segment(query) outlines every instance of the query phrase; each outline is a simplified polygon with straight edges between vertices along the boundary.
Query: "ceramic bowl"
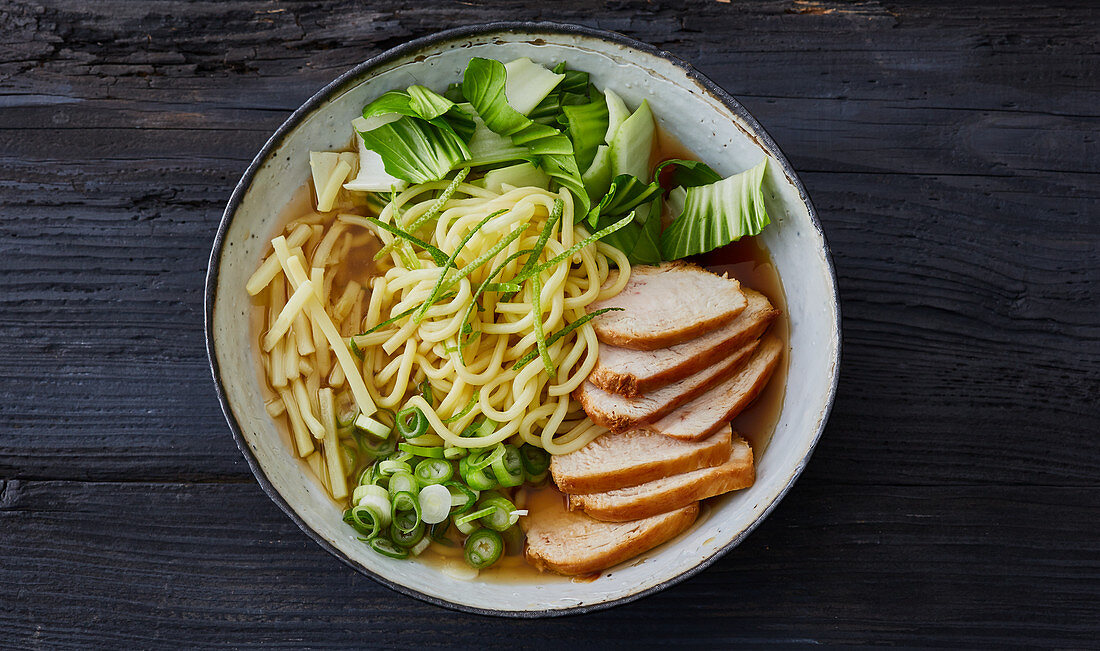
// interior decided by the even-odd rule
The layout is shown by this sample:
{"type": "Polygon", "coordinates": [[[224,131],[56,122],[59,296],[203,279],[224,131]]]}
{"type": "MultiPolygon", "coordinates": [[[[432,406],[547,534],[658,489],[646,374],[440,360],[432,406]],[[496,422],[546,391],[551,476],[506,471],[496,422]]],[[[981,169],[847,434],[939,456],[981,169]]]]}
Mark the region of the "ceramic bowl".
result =
{"type": "Polygon", "coordinates": [[[584,612],[636,599],[700,572],[740,542],[772,510],[803,469],[826,423],[837,381],[840,339],[837,294],[829,253],[813,207],[799,179],[771,138],[739,103],[684,62],[654,48],[616,34],[577,26],[540,23],[504,23],[457,29],[405,44],[360,64],[329,84],[293,113],[261,149],[234,190],[223,217],[211,255],[206,288],[206,334],[211,366],[222,406],[237,443],[265,492],[315,541],[350,566],[399,591],[436,604],[484,614],[530,617],[584,612]],[[725,176],[743,170],[767,155],[771,159],[765,184],[766,204],[773,223],[762,236],[773,257],[786,294],[790,323],[789,372],[785,403],[769,447],[758,461],[758,481],[750,488],[716,500],[706,519],[679,537],[586,583],[551,577],[529,582],[458,581],[426,564],[388,559],[371,551],[341,519],[340,509],[308,475],[307,465],[294,457],[264,408],[249,320],[250,302],[243,286],[279,228],[279,210],[309,175],[308,151],[344,147],[350,122],[367,102],[384,92],[417,83],[439,90],[459,79],[469,59],[478,56],[506,61],[523,56],[547,64],[563,61],[590,73],[596,86],[613,88],[633,107],[648,98],[662,127],[725,176]]]}

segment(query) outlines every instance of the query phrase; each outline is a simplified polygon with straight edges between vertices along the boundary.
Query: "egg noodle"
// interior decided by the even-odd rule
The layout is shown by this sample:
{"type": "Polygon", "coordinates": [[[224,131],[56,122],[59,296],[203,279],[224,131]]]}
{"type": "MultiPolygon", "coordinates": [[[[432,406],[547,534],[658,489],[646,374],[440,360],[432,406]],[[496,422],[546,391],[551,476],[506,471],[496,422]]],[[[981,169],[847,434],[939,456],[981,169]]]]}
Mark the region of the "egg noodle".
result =
{"type": "Polygon", "coordinates": [[[589,420],[569,394],[581,384],[597,362],[598,344],[585,307],[618,293],[629,279],[629,261],[620,250],[592,239],[584,225],[577,223],[571,192],[504,186],[498,193],[458,179],[420,184],[395,195],[373,218],[341,211],[329,216],[312,212],[287,224],[285,234],[273,239],[273,251],[247,283],[249,293],[270,292],[267,330],[262,341],[264,368],[277,396],[268,405],[273,417],[285,412],[300,455],[328,468],[326,483],[337,497],[336,468],[354,464],[353,457],[341,459],[327,401],[349,395],[363,415],[415,406],[425,414],[435,438],[423,443],[468,448],[484,448],[507,440],[539,446],[554,455],[575,451],[607,431],[589,420]],[[358,278],[342,267],[354,249],[378,250],[373,268],[358,278]],[[323,440],[332,433],[322,455],[314,454],[313,440],[323,440]],[[621,270],[613,284],[604,287],[611,264],[621,270]],[[488,422],[490,426],[472,437],[467,429],[488,422]]]}

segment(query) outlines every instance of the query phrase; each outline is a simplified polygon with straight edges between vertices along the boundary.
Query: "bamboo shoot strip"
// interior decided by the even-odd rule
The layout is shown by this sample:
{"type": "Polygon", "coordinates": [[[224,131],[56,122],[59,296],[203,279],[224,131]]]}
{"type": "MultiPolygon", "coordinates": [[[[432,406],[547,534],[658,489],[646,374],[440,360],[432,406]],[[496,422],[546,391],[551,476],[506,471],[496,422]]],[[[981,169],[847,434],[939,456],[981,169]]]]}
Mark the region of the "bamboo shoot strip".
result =
{"type": "Polygon", "coordinates": [[[303,421],[315,439],[320,440],[324,438],[325,432],[323,427],[319,420],[314,416],[311,402],[304,383],[300,378],[295,378],[291,383],[294,399],[296,400],[299,412],[303,421]]]}
{"type": "Polygon", "coordinates": [[[334,499],[340,500],[347,497],[347,480],[344,472],[339,439],[336,429],[335,402],[332,389],[327,387],[319,390],[319,408],[322,424],[325,431],[325,435],[322,446],[329,475],[329,485],[331,494],[334,499]]]}
{"type": "Polygon", "coordinates": [[[279,389],[278,393],[285,407],[296,448],[299,456],[304,458],[314,451],[314,444],[298,410],[296,401],[289,389],[279,389]]]}
{"type": "MultiPolygon", "coordinates": [[[[256,295],[271,283],[281,270],[278,257],[273,254],[268,256],[250,278],[245,287],[249,295],[256,295]]],[[[303,224],[294,229],[290,235],[286,237],[288,248],[292,249],[300,246],[306,242],[312,233],[311,228],[307,225],[303,224]]]]}
{"type": "Polygon", "coordinates": [[[291,327],[296,316],[304,309],[307,299],[313,292],[313,285],[307,280],[297,288],[279,313],[274,323],[263,338],[263,347],[264,351],[270,351],[275,345],[287,332],[291,327]]]}
{"type": "MultiPolygon", "coordinates": [[[[312,320],[318,324],[343,370],[348,384],[359,410],[368,416],[377,410],[371,399],[360,370],[346,344],[319,300],[314,294],[307,302],[306,307],[312,320]]],[[[304,268],[299,258],[291,257],[284,238],[278,236],[273,242],[273,246],[287,277],[295,288],[307,280],[304,268]]]]}

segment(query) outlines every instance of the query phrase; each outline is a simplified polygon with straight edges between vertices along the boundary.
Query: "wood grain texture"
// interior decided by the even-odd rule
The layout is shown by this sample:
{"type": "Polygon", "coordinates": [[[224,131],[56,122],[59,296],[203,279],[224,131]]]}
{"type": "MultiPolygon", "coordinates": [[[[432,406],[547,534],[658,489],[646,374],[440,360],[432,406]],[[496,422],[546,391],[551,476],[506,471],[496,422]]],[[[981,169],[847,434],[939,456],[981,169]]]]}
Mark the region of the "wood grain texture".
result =
{"type": "Polygon", "coordinates": [[[775,642],[857,644],[876,642],[1023,646],[1052,640],[1088,642],[1100,593],[1099,543],[1080,523],[1100,518],[1100,488],[1060,488],[1039,492],[1027,487],[897,488],[874,491],[813,481],[801,481],[773,515],[745,543],[698,577],[634,604],[591,615],[548,621],[508,621],[449,612],[405,597],[352,572],[306,538],[253,484],[28,482],[13,480],[4,485],[0,522],[9,534],[0,539],[0,601],[0,629],[14,646],[69,647],[143,645],[271,645],[296,647],[308,644],[467,648],[513,640],[553,640],[558,646],[622,645],[630,639],[665,639],[685,645],[775,642]],[[1032,619],[1018,609],[1024,604],[1045,609],[1043,618],[1032,619]],[[1045,531],[1030,525],[1038,519],[1046,523],[1045,531]]]}
{"type": "Polygon", "coordinates": [[[1097,505],[1100,486],[1100,222],[1100,8],[1092,2],[842,3],[811,0],[560,2],[529,7],[506,2],[97,2],[10,0],[0,4],[0,596],[0,645],[54,647],[244,644],[347,646],[370,636],[397,636],[408,646],[470,645],[519,635],[566,645],[625,642],[611,633],[629,630],[645,641],[676,634],[681,644],[796,643],[1086,646],[1100,636],[1097,505]],[[561,622],[502,622],[456,614],[404,598],[350,571],[307,540],[258,490],[229,435],[213,394],[202,339],[202,287],[211,240],[230,190],[264,140],[304,99],[347,68],[396,44],[448,27],[509,19],[558,20],[619,31],[680,55],[740,99],[768,129],[802,175],[832,246],[842,300],[844,346],[840,388],[828,429],[799,485],[764,525],[728,557],[690,582],[627,607],[561,622]]]}

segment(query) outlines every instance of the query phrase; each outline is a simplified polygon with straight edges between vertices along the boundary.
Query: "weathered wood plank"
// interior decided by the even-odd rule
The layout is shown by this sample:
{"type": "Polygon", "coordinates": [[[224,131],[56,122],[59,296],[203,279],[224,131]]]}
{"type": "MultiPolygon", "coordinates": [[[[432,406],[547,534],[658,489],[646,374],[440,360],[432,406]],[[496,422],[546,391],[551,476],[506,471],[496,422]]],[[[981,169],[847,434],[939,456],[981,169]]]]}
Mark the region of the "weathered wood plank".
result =
{"type": "Polygon", "coordinates": [[[674,641],[691,646],[769,641],[856,644],[1069,645],[1087,643],[1100,625],[1094,603],[1100,596],[1099,545],[1092,525],[1100,514],[1097,488],[1035,490],[1030,487],[900,488],[838,488],[831,483],[804,481],[746,543],[697,578],[634,604],[586,617],[534,622],[490,621],[429,606],[390,591],[349,570],[302,535],[254,485],[45,482],[8,481],[0,494],[0,556],[0,638],[16,646],[63,648],[101,646],[246,645],[494,646],[514,639],[554,641],[555,645],[619,645],[625,630],[641,639],[674,641]]]}

